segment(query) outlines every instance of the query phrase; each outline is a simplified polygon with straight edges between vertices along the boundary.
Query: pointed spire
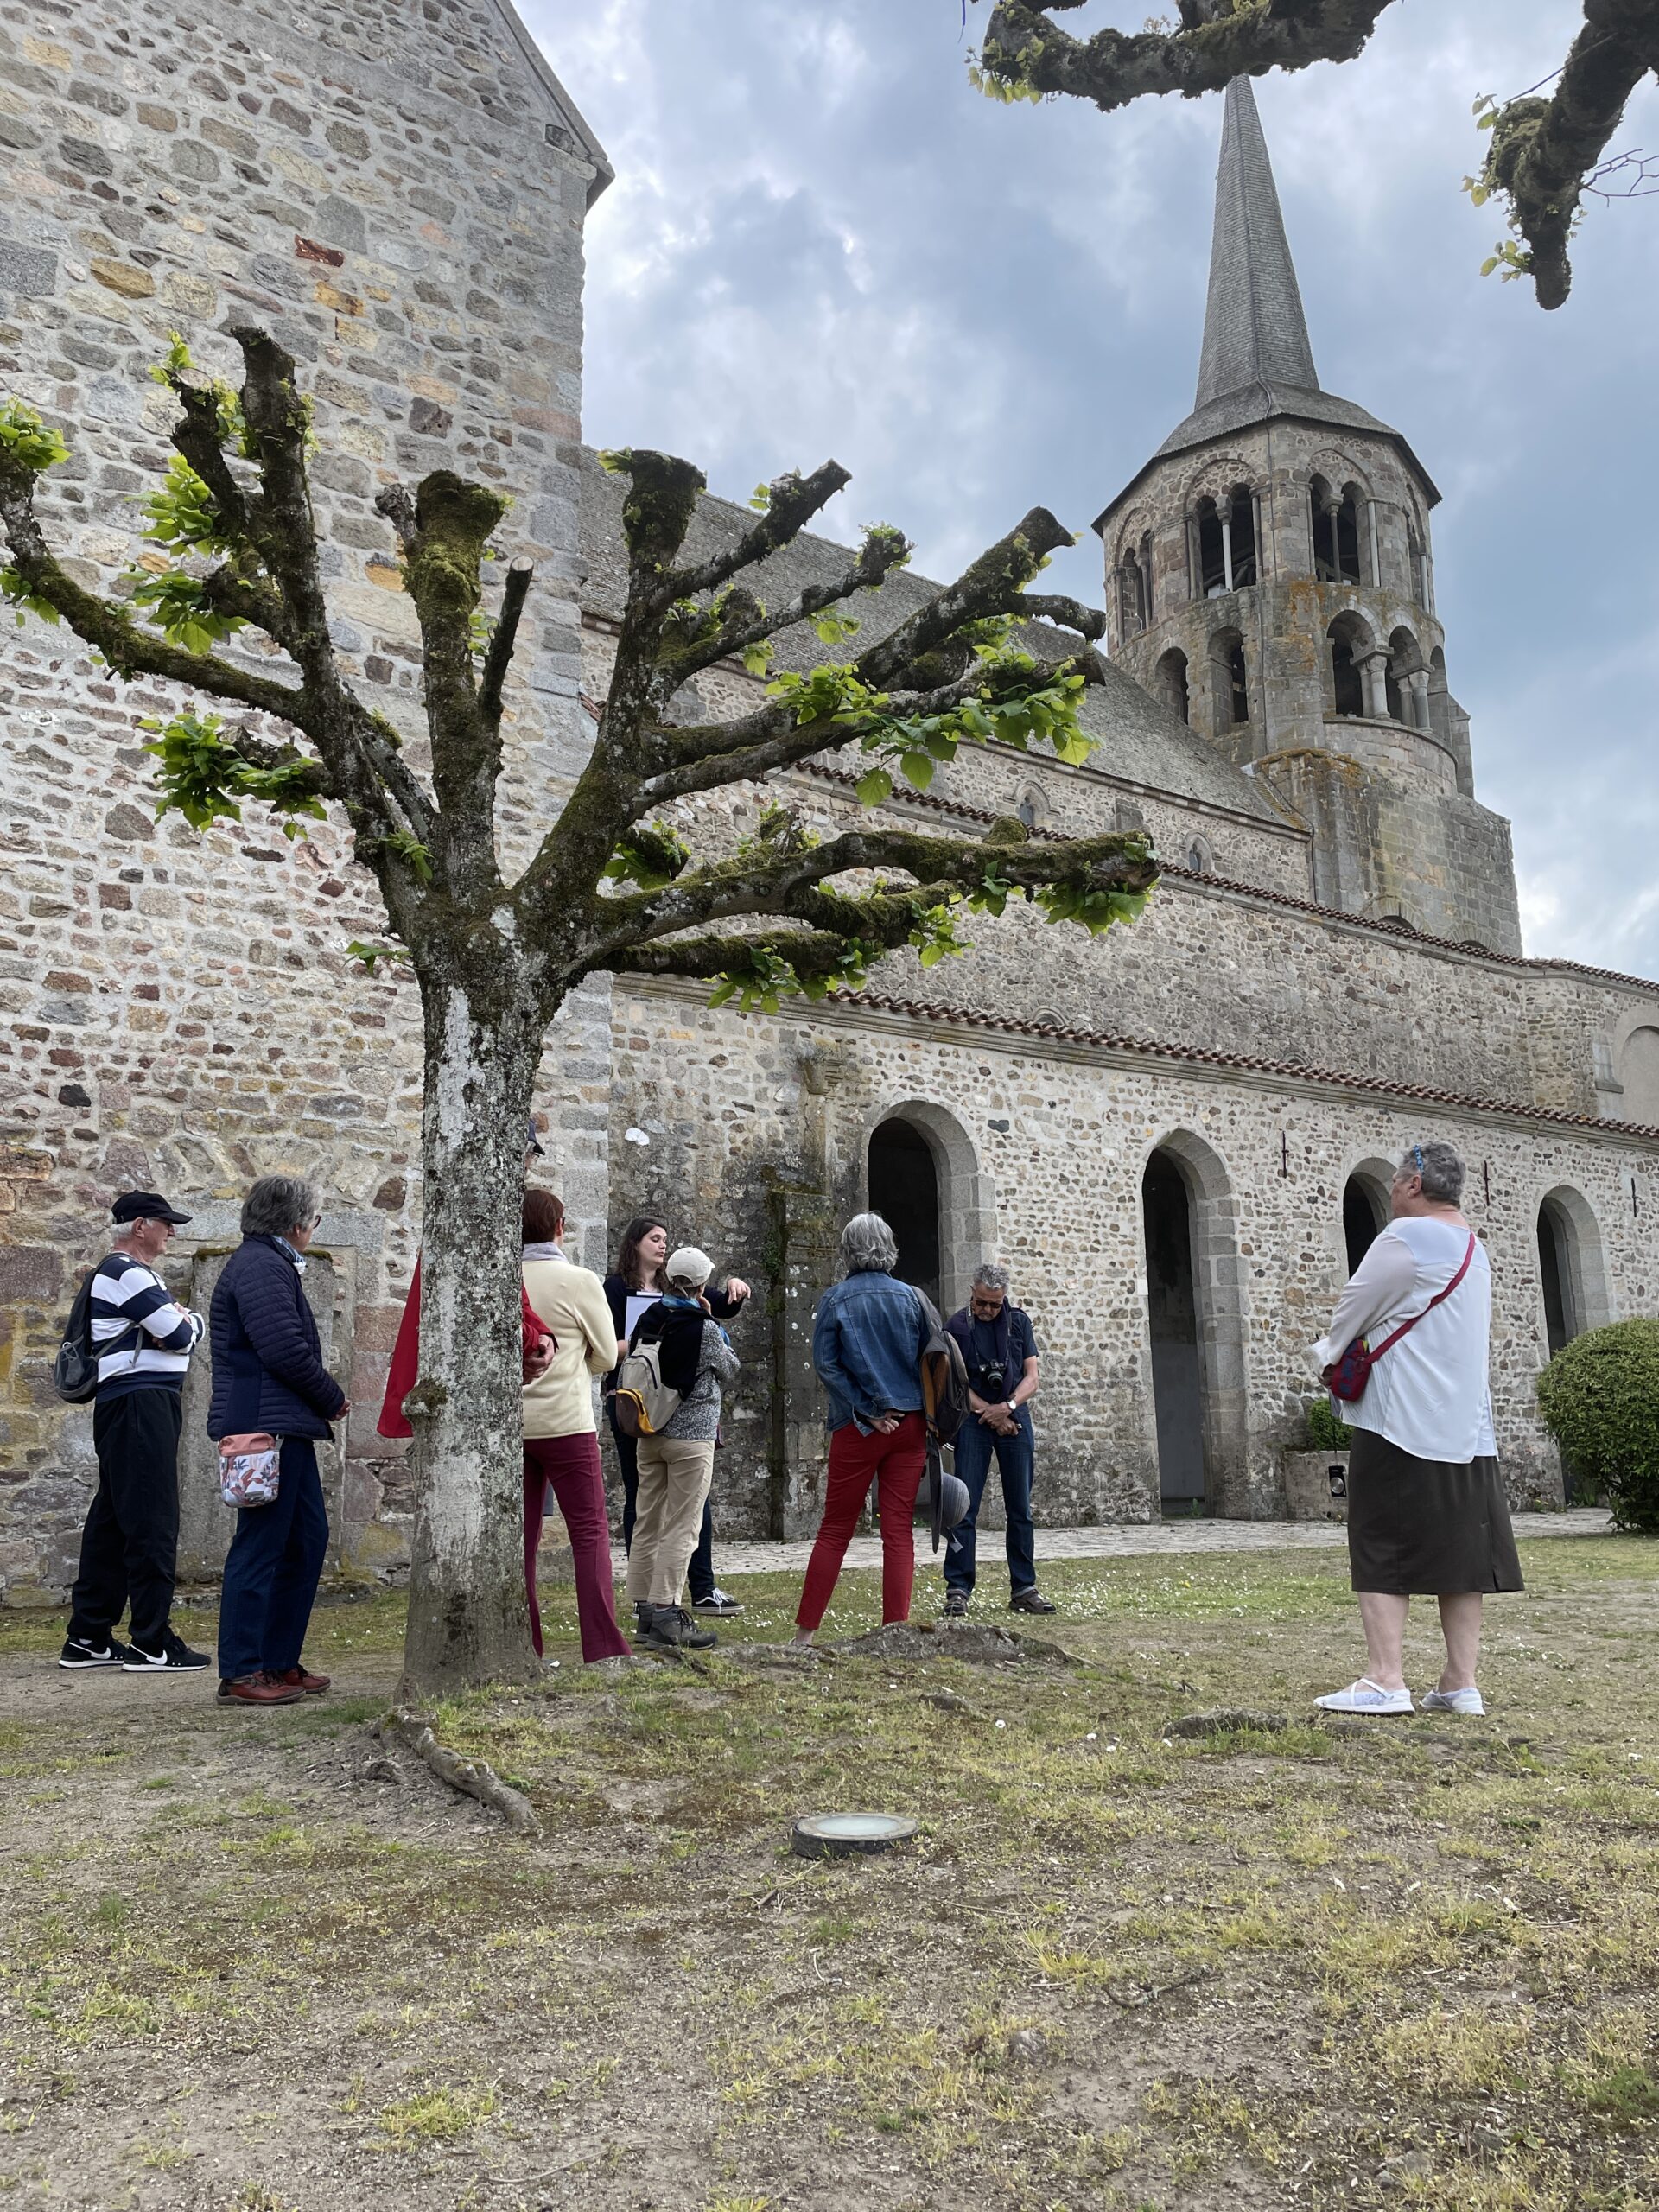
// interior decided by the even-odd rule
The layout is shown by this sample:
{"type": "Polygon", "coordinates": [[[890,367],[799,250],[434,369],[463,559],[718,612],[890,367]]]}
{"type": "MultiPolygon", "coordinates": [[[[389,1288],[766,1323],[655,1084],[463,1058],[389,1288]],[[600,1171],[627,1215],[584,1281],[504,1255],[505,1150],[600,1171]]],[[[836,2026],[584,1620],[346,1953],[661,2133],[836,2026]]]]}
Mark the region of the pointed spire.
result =
{"type": "Polygon", "coordinates": [[[1253,383],[1319,390],[1305,316],[1264,137],[1249,79],[1240,76],[1226,88],[1206,314],[1196,403],[1198,408],[1253,383]]]}

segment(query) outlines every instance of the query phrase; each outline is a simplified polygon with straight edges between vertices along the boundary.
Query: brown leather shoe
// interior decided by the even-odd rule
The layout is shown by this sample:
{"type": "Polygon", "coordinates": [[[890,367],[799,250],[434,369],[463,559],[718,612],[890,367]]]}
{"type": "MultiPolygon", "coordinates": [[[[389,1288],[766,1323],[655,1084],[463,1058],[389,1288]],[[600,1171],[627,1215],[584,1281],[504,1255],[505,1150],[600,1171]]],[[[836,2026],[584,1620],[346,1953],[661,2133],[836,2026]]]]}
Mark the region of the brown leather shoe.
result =
{"type": "Polygon", "coordinates": [[[330,1688],[331,1677],[309,1672],[302,1663],[286,1670],[268,1672],[268,1679],[274,1682],[299,1687],[307,1696],[321,1695],[330,1688]]]}
{"type": "Polygon", "coordinates": [[[303,1701],[305,1692],[297,1686],[262,1672],[238,1678],[220,1680],[217,1701],[265,1707],[284,1705],[303,1701]]]}

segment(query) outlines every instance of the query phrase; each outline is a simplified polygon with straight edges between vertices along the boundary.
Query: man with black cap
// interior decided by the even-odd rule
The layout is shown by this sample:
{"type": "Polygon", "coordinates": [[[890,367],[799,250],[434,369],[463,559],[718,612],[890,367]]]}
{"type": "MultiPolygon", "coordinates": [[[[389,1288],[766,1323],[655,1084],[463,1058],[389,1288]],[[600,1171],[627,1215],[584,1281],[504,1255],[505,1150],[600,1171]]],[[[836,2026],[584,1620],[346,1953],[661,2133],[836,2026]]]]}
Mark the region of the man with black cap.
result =
{"type": "Polygon", "coordinates": [[[89,1317],[91,1346],[99,1365],[92,1433],[99,1470],[98,1488],[86,1522],[70,1622],[60,1662],[65,1669],[121,1669],[136,1673],[200,1671],[209,1665],[208,1656],[188,1648],[170,1627],[179,1525],[177,1466],[185,1370],[205,1328],[202,1318],[175,1302],[153,1268],[179,1226],[190,1219],[156,1192],[129,1192],[117,1198],[111,1212],[118,1234],[92,1276],[89,1317]],[[111,1630],[130,1601],[131,1648],[117,1642],[111,1630]]]}

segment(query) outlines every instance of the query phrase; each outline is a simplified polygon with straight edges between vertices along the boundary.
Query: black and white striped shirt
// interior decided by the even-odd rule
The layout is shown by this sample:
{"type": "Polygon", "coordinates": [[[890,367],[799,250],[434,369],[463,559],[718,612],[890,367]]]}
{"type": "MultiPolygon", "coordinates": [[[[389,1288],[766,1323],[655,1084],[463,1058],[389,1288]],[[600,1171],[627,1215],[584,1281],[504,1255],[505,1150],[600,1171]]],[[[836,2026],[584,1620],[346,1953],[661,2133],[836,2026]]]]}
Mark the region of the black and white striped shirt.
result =
{"type": "Polygon", "coordinates": [[[204,1332],[203,1317],[177,1304],[153,1269],[129,1254],[117,1250],[101,1262],[93,1277],[89,1302],[90,1335],[99,1369],[99,1395],[105,1399],[142,1386],[181,1389],[190,1356],[204,1332]]]}

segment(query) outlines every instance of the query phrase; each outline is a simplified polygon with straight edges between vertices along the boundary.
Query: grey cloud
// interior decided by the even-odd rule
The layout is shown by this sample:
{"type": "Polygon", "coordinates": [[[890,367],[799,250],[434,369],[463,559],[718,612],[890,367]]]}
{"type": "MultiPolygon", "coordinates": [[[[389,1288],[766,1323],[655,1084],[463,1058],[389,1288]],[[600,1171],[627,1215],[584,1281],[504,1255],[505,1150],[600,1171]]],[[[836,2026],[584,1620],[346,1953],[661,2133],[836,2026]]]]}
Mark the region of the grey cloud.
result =
{"type": "MultiPolygon", "coordinates": [[[[1192,404],[1220,103],[1166,101],[1104,118],[1072,102],[1007,110],[975,96],[966,80],[958,0],[844,0],[831,12],[784,0],[540,0],[524,12],[619,169],[590,226],[585,434],[601,442],[652,442],[689,454],[726,493],[833,452],[855,475],[829,526],[842,537],[878,516],[910,531],[924,572],[949,574],[1039,499],[1081,530],[1192,404]]],[[[1477,270],[1501,226],[1458,188],[1479,153],[1469,107],[1478,92],[1518,92],[1559,63],[1569,15],[1558,0],[1460,0],[1458,9],[1391,9],[1361,64],[1266,79],[1258,89],[1323,383],[1403,429],[1446,493],[1435,518],[1438,585],[1453,687],[1473,715],[1481,795],[1512,816],[1533,949],[1659,975],[1658,805],[1650,683],[1659,581],[1658,435],[1648,396],[1659,327],[1659,231],[1651,204],[1592,209],[1577,246],[1575,293],[1556,316],[1477,270]]],[[[1056,584],[1099,598],[1098,549],[1090,537],[1056,563],[1056,584]]],[[[1626,117],[1630,143],[1659,141],[1659,98],[1649,88],[1626,117]]],[[[1138,28],[1147,0],[1088,15],[1138,28]]]]}

